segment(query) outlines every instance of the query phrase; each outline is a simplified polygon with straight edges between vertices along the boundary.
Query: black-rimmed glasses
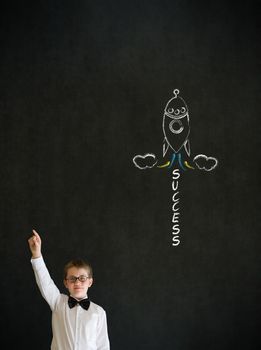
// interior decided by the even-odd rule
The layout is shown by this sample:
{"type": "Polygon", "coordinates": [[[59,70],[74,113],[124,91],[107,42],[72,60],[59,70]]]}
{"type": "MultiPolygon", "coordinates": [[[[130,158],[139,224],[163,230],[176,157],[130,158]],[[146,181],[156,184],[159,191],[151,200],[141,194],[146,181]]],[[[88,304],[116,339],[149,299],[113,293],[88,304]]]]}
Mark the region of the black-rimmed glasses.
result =
{"type": "Polygon", "coordinates": [[[89,276],[81,275],[77,277],[75,276],[70,276],[67,278],[65,279],[71,283],[75,283],[78,279],[81,282],[86,282],[88,278],[89,279],[90,277],[89,276]]]}

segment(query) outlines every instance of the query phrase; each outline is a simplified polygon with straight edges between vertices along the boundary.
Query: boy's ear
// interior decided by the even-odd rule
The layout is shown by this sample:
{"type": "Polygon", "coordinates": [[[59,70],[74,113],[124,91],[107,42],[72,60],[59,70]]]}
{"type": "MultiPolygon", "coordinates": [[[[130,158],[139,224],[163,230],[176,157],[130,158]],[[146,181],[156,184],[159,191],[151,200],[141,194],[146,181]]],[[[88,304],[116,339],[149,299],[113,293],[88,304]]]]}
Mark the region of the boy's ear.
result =
{"type": "Polygon", "coordinates": [[[67,282],[64,278],[63,282],[66,289],[68,289],[67,282]]]}
{"type": "Polygon", "coordinates": [[[89,281],[89,286],[90,288],[93,284],[93,278],[90,278],[89,281]]]}

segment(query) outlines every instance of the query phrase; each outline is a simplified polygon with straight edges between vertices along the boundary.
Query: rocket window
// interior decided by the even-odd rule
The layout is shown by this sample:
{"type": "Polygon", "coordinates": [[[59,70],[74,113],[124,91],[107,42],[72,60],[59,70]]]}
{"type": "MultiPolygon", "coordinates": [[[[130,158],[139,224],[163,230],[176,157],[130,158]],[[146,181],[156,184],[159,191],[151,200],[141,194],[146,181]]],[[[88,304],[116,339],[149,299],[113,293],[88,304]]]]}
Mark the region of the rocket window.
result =
{"type": "Polygon", "coordinates": [[[175,134],[177,134],[181,133],[184,129],[183,125],[180,119],[174,119],[171,123],[170,121],[169,127],[170,131],[175,134]]]}

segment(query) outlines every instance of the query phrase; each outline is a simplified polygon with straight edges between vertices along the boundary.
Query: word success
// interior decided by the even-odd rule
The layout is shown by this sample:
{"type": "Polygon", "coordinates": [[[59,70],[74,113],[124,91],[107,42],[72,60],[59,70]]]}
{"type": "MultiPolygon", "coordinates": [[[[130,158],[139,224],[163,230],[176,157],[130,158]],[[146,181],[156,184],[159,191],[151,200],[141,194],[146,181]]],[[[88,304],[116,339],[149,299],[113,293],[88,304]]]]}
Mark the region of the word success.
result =
{"type": "Polygon", "coordinates": [[[172,191],[173,189],[172,203],[172,246],[177,246],[180,244],[180,240],[179,235],[180,231],[179,222],[179,218],[180,214],[178,204],[179,206],[179,196],[178,198],[179,193],[178,189],[179,185],[179,183],[178,179],[180,178],[180,174],[179,169],[174,169],[172,173],[172,191]]]}

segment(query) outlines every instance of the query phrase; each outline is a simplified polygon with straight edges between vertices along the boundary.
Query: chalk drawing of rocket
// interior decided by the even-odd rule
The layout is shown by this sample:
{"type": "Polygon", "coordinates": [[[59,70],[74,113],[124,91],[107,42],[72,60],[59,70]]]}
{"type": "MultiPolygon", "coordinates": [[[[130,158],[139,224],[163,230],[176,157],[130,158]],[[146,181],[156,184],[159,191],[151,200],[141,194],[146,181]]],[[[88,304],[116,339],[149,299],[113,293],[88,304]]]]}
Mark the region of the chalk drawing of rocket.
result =
{"type": "MultiPolygon", "coordinates": [[[[218,162],[216,158],[207,156],[203,154],[199,154],[193,158],[193,165],[189,164],[189,159],[191,154],[189,137],[190,131],[190,124],[188,107],[184,99],[179,94],[179,90],[176,88],[173,92],[174,96],[168,101],[164,109],[162,126],[164,135],[163,144],[163,157],[165,157],[168,151],[172,151],[172,156],[170,160],[161,165],[157,165],[157,168],[171,168],[174,164],[177,161],[180,168],[185,171],[189,169],[193,170],[196,168],[200,170],[211,171],[217,166],[218,162]],[[182,150],[184,149],[188,159],[184,161],[182,159],[182,150]]],[[[158,161],[153,153],[148,153],[144,155],[137,155],[132,159],[135,166],[142,170],[155,167],[158,161]]]]}
{"type": "Polygon", "coordinates": [[[174,91],[174,97],[170,99],[166,105],[164,112],[163,121],[163,131],[164,135],[163,146],[163,155],[164,157],[170,146],[170,148],[177,154],[183,146],[188,156],[190,156],[190,145],[188,137],[190,132],[189,117],[188,108],[184,100],[178,95],[180,90],[176,89],[174,91]]]}

